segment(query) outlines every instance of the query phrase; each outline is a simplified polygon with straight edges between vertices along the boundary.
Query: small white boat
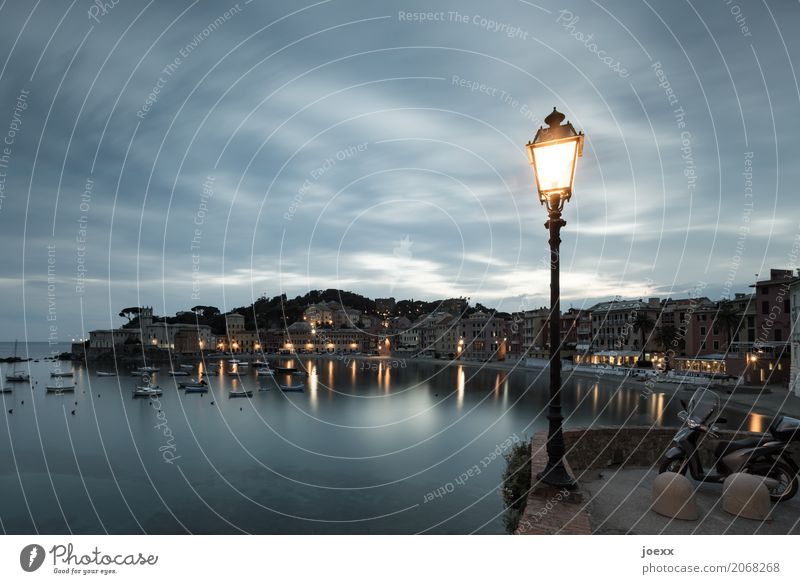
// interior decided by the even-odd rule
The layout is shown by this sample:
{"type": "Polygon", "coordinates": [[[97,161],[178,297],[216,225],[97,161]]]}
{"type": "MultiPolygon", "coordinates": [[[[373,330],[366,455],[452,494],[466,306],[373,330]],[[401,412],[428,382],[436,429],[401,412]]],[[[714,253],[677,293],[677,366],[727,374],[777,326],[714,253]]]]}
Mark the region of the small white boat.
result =
{"type": "Polygon", "coordinates": [[[133,392],[134,397],[144,397],[157,396],[163,393],[159,386],[137,386],[133,392]]]}
{"type": "Polygon", "coordinates": [[[174,377],[183,376],[189,376],[189,373],[186,371],[177,371],[171,370],[168,374],[174,377]]]}
{"type": "Polygon", "coordinates": [[[118,373],[114,372],[97,371],[96,374],[99,377],[116,377],[118,373]]]}
{"type": "Polygon", "coordinates": [[[250,390],[235,391],[231,390],[233,391],[229,391],[229,397],[252,397],[254,391],[250,390]]]}
{"type": "Polygon", "coordinates": [[[273,371],[268,367],[262,367],[258,369],[257,370],[257,374],[263,376],[272,376],[274,375],[274,371],[273,371]]]}
{"type": "Polygon", "coordinates": [[[288,392],[303,392],[305,387],[304,383],[293,385],[282,385],[284,384],[279,385],[281,391],[288,392]]]}
{"type": "MultiPolygon", "coordinates": [[[[30,382],[30,375],[23,370],[18,369],[19,361],[15,361],[14,365],[11,373],[6,374],[6,380],[9,382],[30,382]]],[[[14,350],[14,357],[16,360],[17,354],[17,342],[15,339],[14,350]]]]}
{"type": "Polygon", "coordinates": [[[184,387],[186,393],[205,393],[209,391],[208,387],[203,385],[193,385],[184,387]]]}
{"type": "Polygon", "coordinates": [[[72,371],[64,372],[58,371],[54,371],[50,373],[50,377],[55,378],[62,378],[73,377],[73,373],[72,371]]]}
{"type": "Polygon", "coordinates": [[[161,369],[159,367],[147,366],[137,367],[136,371],[140,373],[150,373],[157,372],[161,369]]]}
{"type": "Polygon", "coordinates": [[[180,369],[188,370],[189,371],[194,370],[195,366],[191,364],[182,364],[178,367],[180,367],[180,369]]]}
{"type": "Polygon", "coordinates": [[[74,384],[66,385],[61,385],[55,384],[57,385],[47,385],[45,390],[49,393],[57,393],[74,392],[75,388],[74,384]]]}
{"type": "Polygon", "coordinates": [[[242,361],[238,361],[236,364],[238,368],[249,367],[250,364],[248,362],[242,361]]]}

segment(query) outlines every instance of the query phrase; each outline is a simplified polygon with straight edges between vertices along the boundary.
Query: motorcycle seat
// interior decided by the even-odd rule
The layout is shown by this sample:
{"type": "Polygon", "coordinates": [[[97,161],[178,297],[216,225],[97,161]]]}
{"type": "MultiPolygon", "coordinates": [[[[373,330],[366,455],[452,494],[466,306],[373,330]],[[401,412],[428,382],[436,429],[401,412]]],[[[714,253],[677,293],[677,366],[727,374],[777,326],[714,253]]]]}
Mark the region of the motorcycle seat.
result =
{"type": "Polygon", "coordinates": [[[729,441],[721,441],[717,443],[714,453],[716,457],[720,458],[732,452],[745,449],[758,447],[762,444],[773,440],[769,437],[762,436],[758,437],[752,437],[729,441]]]}

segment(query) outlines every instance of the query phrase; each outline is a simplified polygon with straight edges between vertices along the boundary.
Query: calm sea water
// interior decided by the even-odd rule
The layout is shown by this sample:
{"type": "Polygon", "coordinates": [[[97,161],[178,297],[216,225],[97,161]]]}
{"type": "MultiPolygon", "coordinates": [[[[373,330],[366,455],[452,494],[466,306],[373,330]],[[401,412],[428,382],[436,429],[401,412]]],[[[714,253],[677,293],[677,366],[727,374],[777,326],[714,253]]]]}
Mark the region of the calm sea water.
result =
{"type": "MultiPolygon", "coordinates": [[[[185,394],[163,368],[155,380],[165,392],[158,401],[131,397],[138,380],[122,370],[117,378],[97,377],[94,370],[75,365],[75,394],[45,394],[53,362],[29,362],[32,384],[15,384],[12,393],[0,394],[0,528],[7,533],[503,533],[502,500],[498,487],[505,462],[497,453],[516,439],[528,439],[532,432],[546,427],[547,375],[539,372],[504,372],[412,362],[395,368],[376,361],[350,362],[334,359],[279,360],[273,364],[301,366],[311,372],[304,393],[283,393],[270,378],[258,378],[254,371],[231,372],[232,366],[225,362],[226,374],[209,378],[213,390],[206,394],[185,394]],[[253,398],[229,398],[229,389],[253,389],[253,398]]],[[[679,407],[662,393],[643,401],[635,390],[620,390],[612,380],[569,379],[563,396],[567,425],[612,424],[676,424],[679,407]]],[[[290,381],[287,375],[275,375],[282,384],[290,381]]]]}

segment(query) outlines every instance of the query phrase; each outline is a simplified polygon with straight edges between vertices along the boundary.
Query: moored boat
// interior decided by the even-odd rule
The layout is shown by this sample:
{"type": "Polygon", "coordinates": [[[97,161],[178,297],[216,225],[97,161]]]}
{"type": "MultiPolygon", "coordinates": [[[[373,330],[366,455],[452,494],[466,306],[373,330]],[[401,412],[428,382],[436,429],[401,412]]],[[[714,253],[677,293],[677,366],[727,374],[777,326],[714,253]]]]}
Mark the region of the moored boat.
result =
{"type": "Polygon", "coordinates": [[[141,366],[143,367],[138,367],[135,371],[139,373],[152,373],[157,372],[161,369],[160,368],[151,366],[141,366]]]}
{"type": "Polygon", "coordinates": [[[250,390],[246,390],[236,391],[231,390],[230,392],[229,390],[229,397],[252,397],[254,391],[250,390]]]}
{"type": "Polygon", "coordinates": [[[11,382],[30,382],[30,377],[27,373],[14,371],[16,372],[6,375],[6,381],[11,382]]]}
{"type": "Polygon", "coordinates": [[[15,339],[14,348],[14,355],[15,363],[11,373],[6,375],[6,380],[9,382],[30,382],[30,375],[23,370],[19,370],[18,367],[19,361],[16,361],[17,355],[17,342],[15,339]]]}
{"type": "Polygon", "coordinates": [[[161,395],[163,393],[159,386],[137,386],[133,392],[133,397],[148,397],[161,395]]]}
{"type": "Polygon", "coordinates": [[[97,371],[96,374],[99,377],[116,377],[118,373],[114,372],[97,371]]]}
{"type": "Polygon", "coordinates": [[[279,384],[281,391],[286,392],[303,392],[306,384],[301,383],[294,385],[289,385],[279,384]]]}
{"type": "Polygon", "coordinates": [[[207,381],[200,379],[202,380],[190,379],[192,380],[179,382],[178,385],[179,388],[185,388],[189,386],[207,386],[207,381]]]}
{"type": "Polygon", "coordinates": [[[75,388],[74,384],[64,385],[60,385],[57,384],[53,385],[47,385],[45,390],[49,393],[57,393],[74,392],[75,388]]]}

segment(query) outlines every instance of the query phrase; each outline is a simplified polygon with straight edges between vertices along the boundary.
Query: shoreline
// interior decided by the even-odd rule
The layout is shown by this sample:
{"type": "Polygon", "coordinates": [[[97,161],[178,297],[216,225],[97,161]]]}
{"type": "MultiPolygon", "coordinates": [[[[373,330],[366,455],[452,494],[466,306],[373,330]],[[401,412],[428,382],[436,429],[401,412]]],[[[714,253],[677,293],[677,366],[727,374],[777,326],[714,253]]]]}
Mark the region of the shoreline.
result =
{"type": "MultiPolygon", "coordinates": [[[[417,363],[437,366],[444,368],[453,366],[494,371],[529,373],[544,373],[548,364],[536,365],[525,363],[524,359],[486,362],[477,361],[437,359],[432,357],[413,357],[409,355],[378,355],[331,353],[327,354],[297,354],[287,355],[272,353],[238,353],[221,355],[214,353],[214,357],[203,355],[183,355],[174,357],[172,362],[193,361],[238,358],[250,360],[301,360],[326,361],[335,360],[343,362],[390,362],[417,363]]],[[[754,414],[771,417],[779,413],[800,418],[800,397],[790,394],[787,388],[775,386],[740,386],[738,391],[729,393],[726,387],[711,387],[718,394],[725,408],[741,413],[754,414]]],[[[563,380],[574,378],[595,382],[606,381],[615,384],[618,389],[638,392],[642,398],[647,399],[654,393],[662,393],[672,399],[684,391],[687,399],[691,392],[704,384],[704,380],[685,380],[677,383],[652,380],[648,383],[633,379],[627,375],[614,375],[599,367],[596,372],[571,369],[563,371],[563,380]]],[[[83,359],[78,359],[88,365],[83,359]]]]}
{"type": "MultiPolygon", "coordinates": [[[[746,387],[747,391],[743,391],[728,393],[727,388],[711,388],[718,394],[726,409],[741,413],[754,414],[771,417],[779,413],[800,418],[800,397],[789,394],[788,389],[775,386],[763,387],[746,387]]],[[[428,357],[374,356],[370,355],[330,355],[314,354],[312,355],[276,355],[271,357],[288,358],[308,358],[324,360],[336,359],[342,361],[402,361],[438,365],[442,367],[458,366],[495,371],[519,372],[526,373],[543,372],[547,366],[531,366],[519,361],[492,361],[488,362],[466,361],[453,361],[428,357]]],[[[640,396],[649,399],[648,393],[663,393],[672,399],[684,391],[687,401],[691,392],[704,384],[699,380],[694,384],[690,382],[671,383],[655,381],[649,384],[631,379],[630,377],[605,374],[603,369],[593,372],[577,370],[563,371],[563,379],[567,380],[574,376],[580,379],[613,382],[620,389],[639,392],[640,396]]]]}

